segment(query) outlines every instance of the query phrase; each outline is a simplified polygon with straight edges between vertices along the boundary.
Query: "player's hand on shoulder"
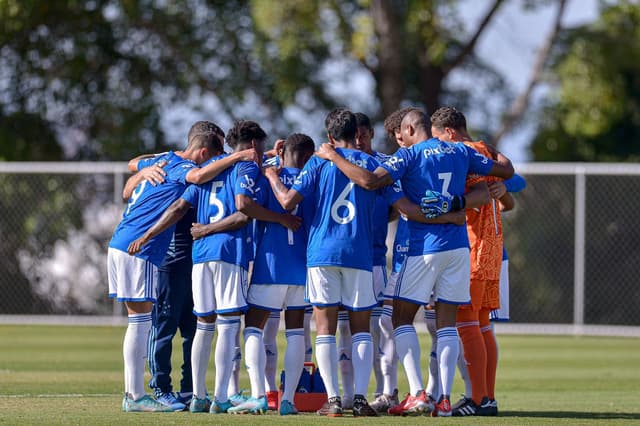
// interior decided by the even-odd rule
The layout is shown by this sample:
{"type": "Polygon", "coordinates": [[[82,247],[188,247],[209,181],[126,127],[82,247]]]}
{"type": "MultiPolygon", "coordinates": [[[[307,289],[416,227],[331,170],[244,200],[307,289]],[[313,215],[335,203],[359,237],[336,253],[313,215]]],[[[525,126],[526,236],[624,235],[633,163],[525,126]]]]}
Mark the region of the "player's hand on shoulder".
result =
{"type": "Polygon", "coordinates": [[[280,173],[281,167],[274,165],[268,165],[270,166],[266,166],[261,169],[265,177],[269,178],[270,176],[273,177],[278,178],[278,177],[280,173]]]}
{"type": "Polygon", "coordinates": [[[258,161],[258,154],[255,148],[250,148],[245,150],[239,151],[235,153],[238,162],[239,161],[252,161],[257,163],[258,161]]]}
{"type": "Polygon", "coordinates": [[[506,186],[503,181],[495,181],[497,182],[490,183],[488,186],[490,194],[493,199],[498,199],[502,198],[507,191],[506,186]]]}
{"type": "Polygon", "coordinates": [[[327,160],[331,161],[334,155],[337,155],[335,149],[335,148],[332,144],[328,143],[323,143],[315,154],[316,155],[321,158],[327,160]]]}
{"type": "Polygon", "coordinates": [[[492,159],[495,160],[497,159],[499,152],[496,147],[488,143],[485,143],[485,145],[492,159]]]}
{"type": "Polygon", "coordinates": [[[288,213],[284,213],[280,215],[280,224],[285,227],[293,231],[295,231],[300,227],[302,223],[302,219],[299,217],[288,213]]]}
{"type": "Polygon", "coordinates": [[[150,183],[151,185],[155,186],[164,182],[166,174],[166,171],[162,168],[167,164],[167,160],[162,160],[157,163],[148,167],[146,167],[139,171],[143,179],[150,183]]]}

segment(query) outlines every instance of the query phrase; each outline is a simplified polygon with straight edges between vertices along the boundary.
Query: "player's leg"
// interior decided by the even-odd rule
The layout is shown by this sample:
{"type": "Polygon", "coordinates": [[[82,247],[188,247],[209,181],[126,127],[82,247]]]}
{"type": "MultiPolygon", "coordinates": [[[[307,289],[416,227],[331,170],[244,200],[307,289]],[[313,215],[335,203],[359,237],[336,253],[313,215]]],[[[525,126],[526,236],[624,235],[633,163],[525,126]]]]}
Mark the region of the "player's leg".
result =
{"type": "Polygon", "coordinates": [[[337,267],[309,267],[307,274],[307,298],[314,307],[314,313],[316,320],[316,339],[315,352],[318,365],[327,393],[328,401],[317,414],[331,416],[342,416],[342,406],[338,386],[338,356],[335,337],[337,328],[338,306],[340,302],[341,275],[337,267]]]}
{"type": "Polygon", "coordinates": [[[436,313],[434,309],[430,305],[426,305],[424,311],[424,316],[427,328],[431,338],[430,358],[429,365],[429,375],[426,390],[427,394],[431,399],[433,401],[437,401],[441,394],[439,374],[439,369],[437,355],[437,336],[436,313]]]}
{"type": "Polygon", "coordinates": [[[176,394],[179,401],[189,406],[193,393],[193,381],[191,359],[192,349],[196,331],[197,323],[196,317],[193,313],[193,299],[191,273],[192,267],[191,262],[188,262],[188,268],[180,275],[183,281],[180,294],[181,298],[180,309],[180,317],[178,325],[182,339],[182,343],[183,363],[181,369],[180,391],[176,394]]]}
{"type": "Polygon", "coordinates": [[[311,336],[311,320],[313,313],[313,308],[314,307],[310,306],[305,309],[304,321],[305,353],[305,362],[311,362],[313,353],[313,348],[311,336]]]}
{"type": "Polygon", "coordinates": [[[354,388],[353,411],[354,416],[376,416],[377,412],[370,407],[366,398],[369,381],[373,367],[374,347],[370,330],[370,322],[371,310],[379,304],[373,284],[372,272],[363,270],[348,268],[341,268],[342,272],[341,298],[343,306],[349,311],[349,323],[352,334],[352,350],[351,357],[354,369],[354,388]]]}
{"type": "Polygon", "coordinates": [[[198,263],[193,265],[192,274],[193,311],[197,317],[197,323],[191,351],[191,358],[193,387],[193,396],[190,406],[190,412],[204,412],[209,410],[209,402],[207,398],[206,381],[207,366],[209,362],[216,324],[216,303],[214,291],[214,278],[213,271],[215,266],[210,263],[198,263]]]}
{"type": "Polygon", "coordinates": [[[229,400],[228,388],[232,373],[236,343],[236,337],[240,327],[240,315],[248,308],[245,297],[247,285],[247,271],[240,266],[221,261],[209,262],[214,265],[213,276],[215,284],[214,290],[216,303],[217,323],[218,334],[215,351],[215,363],[216,367],[215,380],[214,400],[211,406],[210,413],[225,413],[233,406],[229,400]]]}
{"type": "Polygon", "coordinates": [[[304,286],[288,286],[286,304],[285,319],[287,347],[285,352],[284,363],[285,376],[294,379],[285,381],[282,398],[282,402],[279,408],[280,415],[298,414],[294,404],[294,395],[298,385],[297,380],[304,365],[304,354],[298,349],[304,346],[304,322],[306,303],[304,300],[304,286]]]}
{"type": "Polygon", "coordinates": [[[277,410],[278,390],[276,382],[276,378],[278,359],[278,349],[276,340],[279,329],[281,313],[279,312],[270,312],[269,316],[263,330],[263,338],[266,357],[265,370],[265,390],[270,411],[271,410],[277,410]]]}
{"type": "Polygon", "coordinates": [[[337,331],[338,330],[337,338],[338,356],[342,388],[342,405],[343,409],[352,409],[354,390],[354,375],[352,357],[352,335],[349,322],[349,312],[339,307],[337,331]]]}
{"type": "Polygon", "coordinates": [[[246,400],[246,398],[243,394],[242,388],[240,390],[239,379],[242,366],[242,353],[240,339],[240,330],[239,328],[235,336],[235,340],[233,352],[233,359],[231,376],[228,384],[227,393],[229,396],[231,403],[234,405],[240,404],[246,400]]]}
{"type": "Polygon", "coordinates": [[[125,395],[123,402],[123,411],[173,411],[172,409],[161,404],[145,393],[144,384],[144,372],[147,353],[149,334],[152,324],[152,311],[157,291],[157,268],[146,260],[131,256],[119,250],[108,248],[108,270],[109,296],[124,302],[127,308],[128,318],[128,323],[123,343],[125,395]]]}
{"type": "Polygon", "coordinates": [[[497,414],[497,403],[495,403],[495,387],[498,357],[498,351],[497,344],[493,330],[490,323],[490,313],[494,310],[499,308],[500,304],[500,283],[497,281],[487,281],[485,287],[485,294],[482,307],[479,314],[480,329],[484,340],[487,357],[486,372],[486,378],[487,400],[482,401],[478,414],[492,416],[497,414]]]}
{"type": "Polygon", "coordinates": [[[381,335],[379,324],[380,319],[383,309],[382,305],[384,296],[384,291],[387,284],[387,277],[386,266],[382,265],[375,265],[372,272],[373,276],[374,293],[378,301],[379,305],[373,308],[371,312],[370,327],[369,327],[372,339],[374,351],[373,354],[373,370],[376,383],[374,397],[376,398],[382,394],[384,389],[384,377],[381,366],[381,356],[382,352],[380,343],[381,335]]]}

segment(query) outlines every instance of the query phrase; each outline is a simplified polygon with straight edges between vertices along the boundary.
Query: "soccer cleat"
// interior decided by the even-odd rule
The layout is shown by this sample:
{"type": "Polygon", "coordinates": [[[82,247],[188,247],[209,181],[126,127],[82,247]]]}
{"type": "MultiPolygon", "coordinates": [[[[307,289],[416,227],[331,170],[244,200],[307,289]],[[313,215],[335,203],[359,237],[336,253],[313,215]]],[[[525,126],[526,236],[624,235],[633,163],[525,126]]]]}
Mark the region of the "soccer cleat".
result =
{"type": "Polygon", "coordinates": [[[162,404],[170,408],[174,411],[182,411],[186,409],[186,405],[178,400],[173,392],[169,392],[165,393],[160,393],[156,394],[156,400],[162,404]]]}
{"type": "Polygon", "coordinates": [[[287,400],[283,400],[280,405],[279,412],[280,415],[294,415],[298,414],[298,410],[296,408],[294,404],[287,400]]]}
{"type": "Polygon", "coordinates": [[[474,402],[472,398],[465,397],[457,402],[452,410],[452,415],[457,417],[468,416],[474,416],[478,415],[479,406],[474,402]]]}
{"type": "Polygon", "coordinates": [[[399,404],[398,397],[398,391],[396,388],[393,395],[382,394],[376,398],[376,400],[371,403],[370,406],[379,413],[386,413],[389,409],[398,405],[399,404]]]}
{"type": "Polygon", "coordinates": [[[390,415],[397,415],[395,416],[403,415],[403,408],[407,401],[411,395],[408,392],[405,396],[405,398],[396,405],[388,409],[387,412],[390,415]]]}
{"type": "Polygon", "coordinates": [[[211,404],[209,411],[210,413],[215,414],[220,414],[227,413],[229,409],[233,407],[232,403],[228,400],[224,402],[219,402],[221,401],[214,400],[211,404]]]}
{"type": "Polygon", "coordinates": [[[234,394],[229,397],[229,400],[233,406],[236,406],[241,404],[248,400],[249,397],[243,395],[243,390],[240,390],[238,393],[234,394]]]}
{"type": "Polygon", "coordinates": [[[330,417],[342,417],[343,413],[343,410],[340,397],[333,397],[328,399],[324,404],[317,412],[318,415],[330,417]]]}
{"type": "Polygon", "coordinates": [[[354,417],[372,417],[377,416],[377,412],[369,405],[366,399],[363,395],[355,395],[353,402],[353,409],[352,407],[354,417]]]}
{"type": "Polygon", "coordinates": [[[211,401],[206,397],[202,399],[197,398],[194,394],[190,403],[189,408],[189,412],[194,413],[209,412],[211,405],[211,401]]]}
{"type": "Polygon", "coordinates": [[[267,401],[266,396],[262,396],[257,398],[250,397],[244,402],[236,406],[228,408],[227,412],[231,414],[265,414],[268,410],[268,405],[267,401]]]}
{"type": "Polygon", "coordinates": [[[134,400],[127,395],[125,395],[122,406],[124,412],[170,412],[175,411],[170,408],[164,405],[154,399],[149,395],[145,395],[138,400],[134,400]]]}
{"type": "Polygon", "coordinates": [[[476,415],[481,416],[497,416],[497,401],[492,400],[485,396],[482,400],[480,405],[477,408],[476,415]]]}
{"type": "Polygon", "coordinates": [[[433,408],[423,389],[423,391],[418,392],[417,396],[408,395],[402,403],[388,410],[388,414],[405,416],[410,415],[419,415],[430,412],[433,408]]]}
{"type": "Polygon", "coordinates": [[[435,406],[431,413],[431,417],[448,417],[452,416],[452,410],[449,399],[441,396],[438,402],[435,406]]]}
{"type": "Polygon", "coordinates": [[[187,407],[189,407],[193,394],[192,392],[178,392],[177,397],[176,399],[180,402],[186,405],[185,409],[185,411],[187,407]]]}
{"type": "Polygon", "coordinates": [[[267,391],[266,394],[268,406],[268,409],[274,411],[278,409],[278,392],[276,391],[267,391]]]}

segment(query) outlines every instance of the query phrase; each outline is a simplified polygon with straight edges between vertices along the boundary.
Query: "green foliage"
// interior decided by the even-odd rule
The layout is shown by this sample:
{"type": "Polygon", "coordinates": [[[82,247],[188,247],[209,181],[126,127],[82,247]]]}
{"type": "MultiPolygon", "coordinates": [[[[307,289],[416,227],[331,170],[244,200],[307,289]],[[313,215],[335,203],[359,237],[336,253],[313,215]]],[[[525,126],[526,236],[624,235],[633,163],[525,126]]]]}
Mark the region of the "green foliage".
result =
{"type": "Polygon", "coordinates": [[[640,138],[640,4],[624,1],[605,8],[599,20],[595,23],[566,31],[556,50],[556,56],[551,72],[557,83],[556,99],[545,107],[541,126],[532,146],[535,160],[551,161],[638,161],[640,157],[640,144],[634,142],[640,138]]]}

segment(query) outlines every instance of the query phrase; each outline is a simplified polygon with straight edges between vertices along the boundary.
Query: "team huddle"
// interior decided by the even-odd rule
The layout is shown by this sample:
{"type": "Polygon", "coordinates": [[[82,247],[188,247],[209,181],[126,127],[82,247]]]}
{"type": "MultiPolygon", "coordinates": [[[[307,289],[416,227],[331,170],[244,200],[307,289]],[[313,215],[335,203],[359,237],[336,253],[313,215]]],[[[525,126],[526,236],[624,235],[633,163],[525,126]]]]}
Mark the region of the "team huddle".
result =
{"type": "Polygon", "coordinates": [[[266,133],[255,121],[238,120],[226,134],[214,123],[199,120],[190,128],[186,150],[138,157],[128,164],[135,173],[126,183],[122,196],[130,201],[110,243],[108,254],[109,296],[125,303],[129,317],[123,345],[125,388],[123,411],[182,411],[220,413],[262,413],[271,408],[283,415],[297,414],[294,397],[305,361],[314,353],[328,399],[317,414],[338,418],[347,409],[357,416],[430,414],[434,416],[498,415],[494,389],[498,349],[489,319],[508,319],[508,289],[501,277],[504,261],[500,212],[514,207],[510,193],[522,190],[525,181],[515,174],[510,161],[492,147],[469,137],[463,113],[446,106],[429,117],[418,108],[403,108],[385,119],[385,130],[401,147],[391,156],[372,151],[371,143],[374,133],[368,116],[341,108],[331,111],[324,121],[328,139],[316,152],[313,139],[297,132],[278,144],[268,160],[264,152],[266,133]],[[428,385],[423,386],[419,342],[413,323],[419,308],[423,306],[432,341],[428,385]],[[174,394],[170,377],[171,339],[181,329],[184,361],[179,392],[174,394]],[[276,336],[284,309],[287,347],[284,358],[285,382],[279,399],[275,379],[277,360],[276,336]],[[251,397],[244,396],[238,384],[240,358],[240,316],[244,315],[244,361],[251,385],[251,397]],[[393,271],[387,278],[386,243],[388,223],[399,217],[393,252],[393,271]],[[453,406],[449,401],[457,365],[465,382],[465,396],[453,406]],[[398,362],[402,363],[410,388],[405,400],[398,399],[398,362]],[[205,377],[214,346],[215,381],[212,395],[207,391],[205,377]],[[144,372],[148,354],[155,398],[145,393],[144,372]],[[372,370],[376,381],[375,398],[370,404],[366,397],[372,370]],[[312,312],[316,323],[315,346],[311,342],[309,324],[312,312]],[[224,153],[224,141],[234,152],[224,153]],[[337,380],[341,370],[342,394],[337,380]]]}

